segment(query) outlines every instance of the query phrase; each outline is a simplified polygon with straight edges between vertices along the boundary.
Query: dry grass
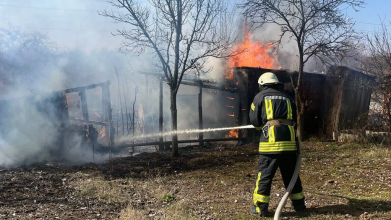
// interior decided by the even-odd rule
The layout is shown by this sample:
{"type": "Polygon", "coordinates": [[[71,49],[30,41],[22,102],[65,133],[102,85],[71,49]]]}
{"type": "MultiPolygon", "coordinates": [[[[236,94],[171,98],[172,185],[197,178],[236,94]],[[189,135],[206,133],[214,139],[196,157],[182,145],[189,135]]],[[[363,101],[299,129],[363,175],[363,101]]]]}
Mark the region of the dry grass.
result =
{"type": "Polygon", "coordinates": [[[137,209],[131,206],[129,206],[125,209],[121,211],[121,215],[120,219],[126,220],[133,219],[143,220],[150,219],[184,219],[195,220],[200,218],[192,210],[191,206],[182,200],[171,205],[167,205],[157,210],[137,209]]]}
{"type": "MultiPolygon", "coordinates": [[[[118,162],[122,167],[113,163],[112,169],[121,171],[121,175],[114,178],[108,178],[105,172],[96,172],[84,174],[75,174],[72,186],[76,188],[75,195],[84,198],[88,197],[107,203],[120,203],[122,208],[119,212],[122,219],[259,219],[249,214],[249,210],[252,200],[252,192],[256,174],[257,154],[255,145],[238,146],[230,145],[225,146],[219,145],[211,149],[207,149],[184,152],[182,157],[177,159],[171,159],[166,155],[145,155],[142,159],[134,158],[126,158],[118,162]],[[148,161],[148,169],[143,168],[142,163],[132,164],[143,160],[148,161]]],[[[304,213],[295,213],[290,211],[288,204],[283,214],[284,218],[293,219],[391,219],[391,149],[387,146],[376,145],[340,144],[325,142],[304,142],[303,147],[303,165],[301,176],[305,192],[308,211],[304,213]]],[[[277,173],[273,183],[270,210],[275,210],[284,191],[281,176],[277,173]]]]}
{"type": "Polygon", "coordinates": [[[91,176],[86,174],[81,178],[77,178],[77,174],[75,177],[78,179],[72,183],[75,190],[75,196],[82,198],[91,199],[108,204],[123,203],[128,197],[124,195],[124,191],[129,190],[129,184],[133,181],[129,180],[123,180],[125,179],[120,180],[106,181],[102,177],[98,176],[91,176]]]}

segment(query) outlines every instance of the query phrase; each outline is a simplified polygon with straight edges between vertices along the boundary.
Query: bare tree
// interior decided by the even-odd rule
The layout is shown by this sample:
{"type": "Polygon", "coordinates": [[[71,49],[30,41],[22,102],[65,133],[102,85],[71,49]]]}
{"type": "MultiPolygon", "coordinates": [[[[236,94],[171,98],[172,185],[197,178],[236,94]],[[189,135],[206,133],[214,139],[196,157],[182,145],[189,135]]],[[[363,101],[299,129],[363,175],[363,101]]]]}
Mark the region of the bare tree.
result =
{"type": "MultiPolygon", "coordinates": [[[[123,13],[119,12],[105,11],[99,14],[111,18],[117,22],[129,24],[129,30],[117,30],[116,34],[124,37],[123,49],[137,53],[141,53],[147,50],[151,50],[156,56],[159,62],[159,67],[164,74],[170,88],[171,114],[171,126],[173,131],[177,130],[177,101],[176,96],[183,77],[186,72],[190,70],[195,70],[199,72],[204,72],[204,66],[208,57],[220,58],[229,56],[228,50],[232,45],[236,38],[232,30],[234,26],[232,22],[233,14],[228,14],[227,7],[223,0],[151,0],[147,2],[138,2],[131,0],[111,0],[111,5],[125,12],[123,13]]],[[[177,135],[172,135],[172,156],[178,156],[178,140],[177,135]]]]}
{"type": "Polygon", "coordinates": [[[375,94],[379,94],[382,104],[382,108],[383,124],[389,126],[385,126],[391,131],[391,64],[391,37],[388,31],[387,26],[382,21],[382,27],[379,31],[372,34],[367,34],[366,39],[368,43],[367,48],[367,56],[364,62],[363,68],[365,72],[367,72],[376,76],[376,83],[373,89],[374,89],[375,94]]]}
{"type": "Polygon", "coordinates": [[[43,70],[52,65],[52,63],[56,63],[60,53],[59,52],[57,47],[54,43],[50,42],[47,36],[36,32],[24,32],[17,28],[10,26],[6,28],[0,28],[0,98],[6,94],[8,90],[13,92],[7,94],[7,96],[11,95],[11,97],[14,95],[19,96],[34,93],[39,93],[43,92],[42,81],[36,79],[43,79],[51,74],[43,70]],[[15,94],[20,92],[22,94],[15,94]]]}
{"type": "Polygon", "coordinates": [[[364,0],[245,0],[242,6],[248,19],[254,23],[254,27],[257,28],[265,24],[272,24],[276,25],[281,29],[281,33],[275,43],[281,44],[284,36],[290,40],[294,40],[297,46],[298,66],[298,74],[297,79],[293,84],[295,91],[295,97],[297,109],[298,127],[298,137],[302,141],[304,130],[304,115],[311,102],[304,103],[302,78],[305,64],[313,57],[322,61],[339,61],[345,57],[348,51],[355,46],[355,40],[358,38],[353,28],[354,23],[341,13],[341,8],[344,6],[356,8],[363,6],[364,0]]]}

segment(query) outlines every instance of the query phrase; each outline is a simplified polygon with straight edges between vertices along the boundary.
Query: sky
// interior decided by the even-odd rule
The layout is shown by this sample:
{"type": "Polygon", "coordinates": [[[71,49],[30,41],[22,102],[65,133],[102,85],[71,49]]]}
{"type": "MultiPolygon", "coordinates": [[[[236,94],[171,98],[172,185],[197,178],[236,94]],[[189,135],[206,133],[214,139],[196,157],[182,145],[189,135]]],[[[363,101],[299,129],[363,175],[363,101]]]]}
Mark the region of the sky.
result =
{"type": "Polygon", "coordinates": [[[0,0],[0,27],[5,28],[12,26],[20,29],[26,32],[31,32],[36,31],[44,34],[48,36],[52,42],[56,43],[60,48],[69,49],[91,50],[103,48],[111,49],[115,49],[119,47],[122,40],[120,37],[114,37],[111,33],[115,32],[117,28],[121,28],[121,25],[114,23],[109,19],[99,15],[98,12],[106,9],[111,10],[113,7],[104,0],[9,0],[0,0]]]}
{"type": "Polygon", "coordinates": [[[350,8],[343,10],[345,14],[353,19],[356,23],[356,30],[361,31],[365,33],[373,33],[378,30],[381,26],[382,21],[390,27],[391,16],[389,13],[391,5],[391,0],[365,0],[364,8],[357,8],[358,12],[356,12],[350,8]]]}
{"type": "MultiPolygon", "coordinates": [[[[123,39],[119,36],[111,36],[117,29],[125,26],[122,24],[115,24],[110,19],[99,15],[97,11],[102,11],[105,9],[117,11],[105,0],[0,0],[0,28],[16,27],[26,32],[36,31],[47,35],[52,42],[56,43],[58,47],[66,49],[79,49],[89,51],[103,48],[115,50],[119,48],[123,39]]],[[[366,4],[364,8],[359,8],[357,13],[351,9],[343,9],[344,13],[356,21],[356,29],[365,33],[372,33],[380,28],[381,20],[384,20],[388,25],[391,18],[387,16],[391,4],[391,0],[366,0],[366,4]]]]}

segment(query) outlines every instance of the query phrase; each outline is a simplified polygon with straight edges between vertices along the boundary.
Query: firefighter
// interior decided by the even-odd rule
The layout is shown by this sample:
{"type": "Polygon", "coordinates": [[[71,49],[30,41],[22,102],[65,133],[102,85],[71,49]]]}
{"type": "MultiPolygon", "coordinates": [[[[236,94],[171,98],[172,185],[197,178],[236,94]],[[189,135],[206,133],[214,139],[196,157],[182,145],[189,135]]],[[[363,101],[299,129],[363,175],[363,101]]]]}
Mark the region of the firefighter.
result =
{"type": "MultiPolygon", "coordinates": [[[[296,109],[293,100],[283,90],[282,85],[275,74],[270,72],[263,73],[258,81],[260,91],[255,97],[251,106],[249,115],[251,123],[261,134],[259,146],[259,157],[257,177],[253,194],[253,200],[254,204],[251,208],[251,213],[259,215],[262,217],[268,216],[268,207],[270,199],[271,183],[277,169],[279,167],[285,187],[287,188],[294,172],[298,150],[297,144],[298,144],[294,127],[296,119],[296,109]]],[[[295,185],[290,195],[292,206],[295,211],[304,211],[306,208],[304,200],[304,196],[300,178],[298,177],[295,185]]]]}

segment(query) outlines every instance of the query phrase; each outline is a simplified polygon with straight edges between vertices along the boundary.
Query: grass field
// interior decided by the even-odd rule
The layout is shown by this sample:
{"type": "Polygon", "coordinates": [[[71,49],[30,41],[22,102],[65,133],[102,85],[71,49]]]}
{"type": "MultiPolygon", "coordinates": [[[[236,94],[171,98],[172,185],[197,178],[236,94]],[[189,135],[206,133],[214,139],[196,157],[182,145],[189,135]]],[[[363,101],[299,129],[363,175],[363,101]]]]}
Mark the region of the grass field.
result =
{"type": "MultiPolygon", "coordinates": [[[[68,213],[68,217],[82,217],[86,219],[111,219],[115,218],[128,219],[259,219],[248,212],[252,202],[252,193],[257,167],[257,145],[237,146],[233,144],[216,144],[199,150],[197,148],[182,150],[179,158],[171,158],[169,152],[144,154],[133,157],[119,158],[99,166],[91,164],[80,167],[74,167],[45,170],[46,168],[34,168],[34,173],[39,170],[47,175],[61,173],[66,189],[63,193],[68,199],[64,204],[58,203],[50,207],[54,208],[63,207],[61,213],[68,213]]],[[[283,219],[391,219],[391,146],[364,144],[339,144],[331,142],[303,142],[303,158],[301,175],[308,210],[303,213],[291,212],[289,202],[283,212],[283,219]]],[[[269,210],[273,213],[285,191],[279,172],[274,179],[269,210]]],[[[0,206],[0,218],[12,217],[10,210],[18,210],[12,204],[6,205],[4,201],[0,206]]],[[[25,214],[21,211],[17,211],[16,219],[26,217],[39,217],[39,207],[25,214]]],[[[0,192],[11,188],[6,184],[15,184],[11,178],[4,181],[0,192]]],[[[2,174],[18,173],[15,170],[3,170],[2,174]]],[[[63,214],[59,218],[67,219],[63,214]]],[[[2,192],[0,199],[4,197],[2,192]]]]}

